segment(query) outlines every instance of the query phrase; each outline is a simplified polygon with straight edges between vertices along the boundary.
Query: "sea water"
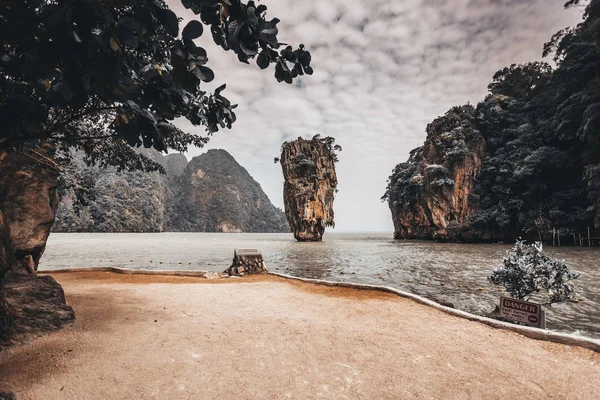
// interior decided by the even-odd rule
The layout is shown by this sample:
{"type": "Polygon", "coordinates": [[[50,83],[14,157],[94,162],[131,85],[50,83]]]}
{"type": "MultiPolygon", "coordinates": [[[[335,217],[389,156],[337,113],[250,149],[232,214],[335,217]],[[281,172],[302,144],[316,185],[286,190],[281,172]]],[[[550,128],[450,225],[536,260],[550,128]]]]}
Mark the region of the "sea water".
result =
{"type": "MultiPolygon", "coordinates": [[[[95,267],[110,266],[135,269],[164,270],[192,270],[223,271],[230,265],[236,248],[255,248],[262,251],[268,270],[302,277],[384,285],[419,294],[439,301],[450,302],[457,308],[479,314],[490,313],[499,302],[500,288],[486,281],[493,267],[501,265],[503,256],[512,246],[499,244],[462,244],[392,240],[392,233],[327,233],[320,243],[297,243],[291,234],[161,233],[122,234],[106,233],[51,233],[39,270],[81,267],[95,267]]],[[[565,260],[572,270],[581,274],[574,282],[580,302],[554,305],[546,310],[548,328],[556,330],[600,338],[600,248],[548,247],[544,250],[551,256],[565,260]]]]}

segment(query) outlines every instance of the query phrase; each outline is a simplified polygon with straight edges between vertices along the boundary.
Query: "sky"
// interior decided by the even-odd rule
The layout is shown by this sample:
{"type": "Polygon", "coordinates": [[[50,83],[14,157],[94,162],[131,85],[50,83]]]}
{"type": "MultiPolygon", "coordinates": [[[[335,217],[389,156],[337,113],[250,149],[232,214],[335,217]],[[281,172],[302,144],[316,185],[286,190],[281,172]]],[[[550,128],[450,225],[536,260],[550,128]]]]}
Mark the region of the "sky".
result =
{"type": "MultiPolygon", "coordinates": [[[[496,71],[510,64],[541,60],[542,46],[556,31],[581,21],[583,8],[563,10],[563,0],[262,0],[268,8],[267,17],[280,19],[278,40],[296,47],[302,42],[311,53],[314,74],[295,80],[294,84],[278,83],[274,77],[274,67],[261,71],[252,60],[250,65],[239,63],[234,53],[215,46],[209,32],[195,42],[207,50],[210,66],[215,72],[215,80],[204,87],[209,91],[226,82],[225,96],[238,105],[236,112],[238,118],[232,129],[218,131],[204,149],[189,149],[188,159],[213,148],[225,148],[261,185],[273,204],[283,209],[283,177],[280,165],[272,161],[279,155],[282,142],[300,137],[309,138],[317,134],[334,137],[343,148],[336,166],[339,190],[334,203],[336,231],[393,231],[390,209],[380,199],[385,190],[387,178],[396,164],[406,161],[409,151],[424,143],[426,125],[453,106],[481,101],[487,93],[487,85],[496,71]]],[[[168,0],[169,6],[185,20],[181,26],[195,16],[176,0],[168,0]]],[[[204,129],[181,119],[176,125],[188,132],[204,135],[204,129]]]]}

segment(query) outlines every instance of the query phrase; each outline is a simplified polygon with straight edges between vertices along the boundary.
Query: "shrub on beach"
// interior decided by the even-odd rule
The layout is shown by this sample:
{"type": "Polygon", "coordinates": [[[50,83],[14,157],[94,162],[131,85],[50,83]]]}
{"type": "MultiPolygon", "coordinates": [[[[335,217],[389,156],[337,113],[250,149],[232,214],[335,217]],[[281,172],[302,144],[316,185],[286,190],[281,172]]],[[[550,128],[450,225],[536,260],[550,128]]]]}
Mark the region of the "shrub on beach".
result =
{"type": "Polygon", "coordinates": [[[494,268],[488,279],[494,284],[503,286],[510,295],[518,299],[527,300],[536,293],[546,295],[546,305],[575,299],[576,294],[570,281],[578,278],[579,274],[571,272],[564,260],[557,260],[543,254],[542,244],[538,241],[529,246],[522,240],[518,240],[512,250],[508,251],[503,260],[503,266],[494,268]]]}

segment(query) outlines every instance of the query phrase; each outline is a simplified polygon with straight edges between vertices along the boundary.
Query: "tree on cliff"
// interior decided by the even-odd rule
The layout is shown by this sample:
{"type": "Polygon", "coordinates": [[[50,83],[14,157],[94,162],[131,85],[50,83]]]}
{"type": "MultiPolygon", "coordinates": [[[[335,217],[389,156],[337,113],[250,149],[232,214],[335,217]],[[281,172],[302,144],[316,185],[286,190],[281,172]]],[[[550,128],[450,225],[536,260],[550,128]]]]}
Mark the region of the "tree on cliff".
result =
{"type": "MultiPolygon", "coordinates": [[[[563,243],[573,244],[576,233],[587,234],[587,229],[600,229],[600,85],[600,43],[598,34],[600,22],[600,0],[592,0],[586,7],[583,22],[575,27],[561,30],[544,46],[543,56],[553,55],[558,67],[554,70],[545,62],[536,62],[506,67],[497,72],[488,86],[490,93],[471,113],[450,120],[456,123],[442,123],[455,113],[456,107],[429,125],[424,146],[411,154],[407,163],[398,164],[390,178],[384,200],[388,200],[394,221],[397,238],[435,238],[476,241],[512,241],[521,236],[530,240],[551,241],[553,232],[559,231],[564,236],[563,243]],[[439,188],[430,186],[425,171],[432,165],[443,166],[449,173],[447,177],[457,183],[457,191],[447,190],[441,197],[439,188]],[[475,134],[459,136],[471,125],[475,134]],[[470,151],[464,152],[465,142],[470,151]],[[467,194],[459,198],[455,193],[467,194]]],[[[570,1],[567,6],[575,5],[578,1],[570,1]]]]}
{"type": "Polygon", "coordinates": [[[291,83],[297,75],[312,74],[310,53],[301,45],[295,50],[278,42],[278,19],[266,20],[266,6],[239,0],[182,0],[183,5],[199,16],[199,20],[191,20],[180,32],[179,17],[161,0],[5,0],[0,6],[0,116],[3,126],[0,136],[0,150],[31,148],[47,143],[54,149],[76,148],[85,152],[87,161],[127,168],[157,170],[160,166],[132,149],[141,146],[161,150],[185,151],[189,145],[202,146],[209,138],[182,132],[172,124],[175,119],[183,117],[196,126],[204,126],[208,137],[221,128],[230,127],[236,118],[233,105],[222,95],[224,84],[211,94],[201,90],[201,82],[211,82],[216,76],[207,65],[207,52],[194,42],[208,26],[214,42],[225,50],[232,50],[241,62],[247,63],[253,58],[262,70],[275,63],[275,79],[291,83]]]}

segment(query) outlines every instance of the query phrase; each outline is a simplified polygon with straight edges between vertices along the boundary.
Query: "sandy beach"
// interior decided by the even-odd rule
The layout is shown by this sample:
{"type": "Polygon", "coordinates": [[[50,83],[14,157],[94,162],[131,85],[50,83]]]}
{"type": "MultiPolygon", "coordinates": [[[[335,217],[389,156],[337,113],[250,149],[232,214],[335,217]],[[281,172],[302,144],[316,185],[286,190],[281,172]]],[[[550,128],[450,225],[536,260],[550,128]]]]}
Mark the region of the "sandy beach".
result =
{"type": "Polygon", "coordinates": [[[65,291],[68,301],[76,311],[77,322],[64,330],[34,339],[25,344],[3,349],[0,353],[0,391],[14,391],[20,399],[155,399],[412,398],[525,398],[588,399],[597,398],[600,385],[600,354],[586,349],[530,339],[517,334],[458,318],[392,294],[316,285],[267,276],[214,280],[186,277],[125,275],[103,272],[53,273],[65,291]]]}

